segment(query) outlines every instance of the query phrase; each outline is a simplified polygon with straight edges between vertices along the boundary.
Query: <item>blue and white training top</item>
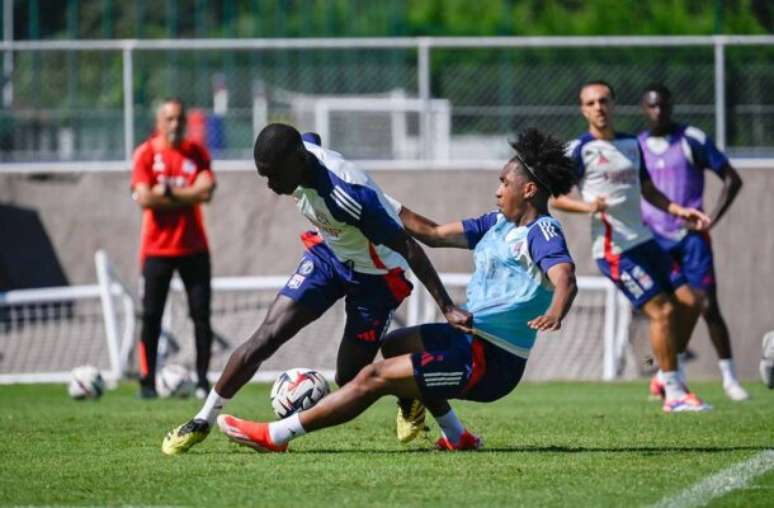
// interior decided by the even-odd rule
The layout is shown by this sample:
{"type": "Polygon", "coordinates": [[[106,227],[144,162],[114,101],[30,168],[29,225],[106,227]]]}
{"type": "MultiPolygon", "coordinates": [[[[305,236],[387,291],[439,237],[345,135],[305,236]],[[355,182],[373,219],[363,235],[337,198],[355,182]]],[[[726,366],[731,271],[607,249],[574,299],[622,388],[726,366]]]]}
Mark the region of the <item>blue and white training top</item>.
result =
{"type": "Polygon", "coordinates": [[[554,289],[546,274],[552,266],[562,263],[573,263],[559,221],[547,215],[541,216],[527,226],[519,226],[505,218],[501,213],[494,211],[476,218],[463,220],[463,225],[470,249],[474,249],[475,270],[467,289],[466,309],[473,314],[473,325],[476,335],[520,357],[527,358],[536,338],[537,331],[528,327],[527,322],[543,314],[550,305],[554,289]]]}
{"type": "Polygon", "coordinates": [[[396,267],[408,271],[407,262],[401,255],[383,245],[392,238],[405,235],[399,216],[401,204],[385,195],[377,185],[367,174],[336,152],[322,148],[315,144],[304,142],[305,148],[314,155],[319,163],[315,168],[316,178],[312,187],[297,187],[293,193],[298,208],[304,216],[312,222],[323,239],[341,262],[350,265],[355,272],[384,275],[396,267]]]}

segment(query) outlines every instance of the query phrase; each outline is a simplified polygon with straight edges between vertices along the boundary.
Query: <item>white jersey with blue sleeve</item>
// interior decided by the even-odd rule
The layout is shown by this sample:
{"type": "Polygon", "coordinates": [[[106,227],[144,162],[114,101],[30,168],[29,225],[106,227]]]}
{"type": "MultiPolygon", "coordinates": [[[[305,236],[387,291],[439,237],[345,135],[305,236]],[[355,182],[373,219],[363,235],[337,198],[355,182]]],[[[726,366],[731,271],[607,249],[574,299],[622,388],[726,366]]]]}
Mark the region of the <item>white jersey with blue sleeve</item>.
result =
{"type": "Polygon", "coordinates": [[[640,208],[641,196],[640,173],[646,171],[641,150],[637,138],[626,134],[617,134],[613,140],[598,139],[587,133],[569,144],[567,150],[568,154],[577,164],[579,181],[578,185],[583,200],[590,203],[600,196],[605,198],[608,207],[605,211],[593,214],[591,226],[592,242],[592,254],[595,259],[611,259],[632,248],[651,239],[652,235],[649,229],[644,225],[640,208]]]}
{"type": "Polygon", "coordinates": [[[318,164],[315,168],[316,176],[314,183],[309,187],[298,186],[293,195],[302,214],[313,223],[325,242],[341,262],[350,266],[356,272],[383,275],[396,268],[408,271],[407,262],[401,255],[384,245],[388,240],[405,235],[399,216],[400,204],[384,194],[375,182],[363,171],[336,152],[305,142],[305,148],[314,155],[318,164]]]}
{"type": "Polygon", "coordinates": [[[554,288],[546,274],[551,267],[561,263],[573,263],[559,221],[549,216],[541,216],[527,226],[519,226],[508,220],[499,212],[491,212],[480,217],[463,221],[463,227],[470,248],[474,250],[475,271],[468,286],[466,307],[473,315],[473,326],[476,335],[520,357],[527,358],[538,333],[527,325],[529,321],[543,314],[549,307],[552,299],[554,288]]]}

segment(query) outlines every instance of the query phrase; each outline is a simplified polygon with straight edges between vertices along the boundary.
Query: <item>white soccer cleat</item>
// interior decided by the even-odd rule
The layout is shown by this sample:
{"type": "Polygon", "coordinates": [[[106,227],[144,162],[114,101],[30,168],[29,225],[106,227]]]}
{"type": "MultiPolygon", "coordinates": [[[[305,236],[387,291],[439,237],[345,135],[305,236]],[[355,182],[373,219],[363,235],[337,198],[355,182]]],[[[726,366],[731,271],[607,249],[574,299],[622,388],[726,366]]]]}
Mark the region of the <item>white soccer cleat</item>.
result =
{"type": "Polygon", "coordinates": [[[749,395],[747,391],[737,382],[733,382],[724,384],[723,388],[728,398],[734,401],[744,401],[749,399],[749,395]]]}

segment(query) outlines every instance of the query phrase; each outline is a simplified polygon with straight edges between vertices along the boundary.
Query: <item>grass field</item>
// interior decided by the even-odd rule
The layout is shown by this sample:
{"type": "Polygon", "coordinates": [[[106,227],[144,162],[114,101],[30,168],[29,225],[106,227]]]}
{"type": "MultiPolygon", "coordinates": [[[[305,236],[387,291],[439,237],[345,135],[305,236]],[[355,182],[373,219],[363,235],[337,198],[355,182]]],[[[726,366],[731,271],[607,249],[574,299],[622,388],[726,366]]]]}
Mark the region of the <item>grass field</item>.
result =
{"type": "MultiPolygon", "coordinates": [[[[463,422],[486,439],[485,452],[448,454],[430,451],[429,441],[402,447],[393,437],[395,403],[385,398],[352,423],[291,442],[291,454],[265,455],[229,443],[218,431],[184,457],[166,457],[159,452],[165,431],[189,418],[200,406],[195,400],[135,401],[135,385],[123,385],[97,402],[69,401],[62,385],[0,386],[0,505],[312,506],[647,506],[677,495],[711,475],[774,448],[774,394],[758,383],[748,383],[753,399],[742,404],[726,401],[718,383],[694,383],[695,388],[717,407],[712,413],[663,415],[657,403],[646,402],[646,382],[611,384],[581,383],[524,384],[498,404],[455,403],[463,422]]],[[[767,471],[739,489],[711,500],[710,506],[774,506],[774,463],[768,454],[767,471]]],[[[249,385],[230,404],[229,412],[246,417],[269,418],[268,385],[249,385]]]]}

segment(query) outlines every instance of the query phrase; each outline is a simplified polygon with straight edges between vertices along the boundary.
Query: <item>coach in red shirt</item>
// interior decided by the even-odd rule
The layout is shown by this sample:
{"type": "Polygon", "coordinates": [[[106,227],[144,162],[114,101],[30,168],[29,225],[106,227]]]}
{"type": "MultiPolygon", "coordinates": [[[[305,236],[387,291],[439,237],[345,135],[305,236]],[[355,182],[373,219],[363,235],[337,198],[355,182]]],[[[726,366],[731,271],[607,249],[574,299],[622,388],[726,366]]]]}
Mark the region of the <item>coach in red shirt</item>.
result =
{"type": "Polygon", "coordinates": [[[141,340],[139,347],[140,379],[140,398],[156,398],[155,381],[156,359],[163,312],[173,272],[177,270],[185,286],[196,339],[196,367],[198,379],[196,395],[203,397],[210,391],[206,376],[211,355],[212,333],[210,322],[211,276],[209,249],[200,204],[211,200],[215,187],[215,180],[211,168],[211,160],[206,148],[195,142],[183,138],[186,123],[185,108],[180,99],[172,98],[163,101],[157,112],[156,133],[135,150],[131,185],[134,199],[143,210],[140,253],[144,289],[141,340]]]}

